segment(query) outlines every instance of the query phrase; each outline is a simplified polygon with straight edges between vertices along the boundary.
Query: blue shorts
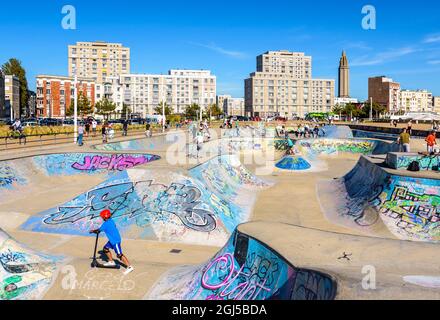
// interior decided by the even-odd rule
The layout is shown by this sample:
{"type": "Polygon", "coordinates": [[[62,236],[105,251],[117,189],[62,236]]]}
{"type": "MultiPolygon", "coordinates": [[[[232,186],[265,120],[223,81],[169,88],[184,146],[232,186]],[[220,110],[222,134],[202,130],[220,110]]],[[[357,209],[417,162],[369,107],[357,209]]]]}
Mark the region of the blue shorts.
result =
{"type": "Polygon", "coordinates": [[[109,242],[107,242],[107,243],[104,247],[104,249],[110,249],[114,250],[116,254],[120,256],[121,254],[122,256],[122,252],[121,243],[118,243],[114,245],[109,242]]]}

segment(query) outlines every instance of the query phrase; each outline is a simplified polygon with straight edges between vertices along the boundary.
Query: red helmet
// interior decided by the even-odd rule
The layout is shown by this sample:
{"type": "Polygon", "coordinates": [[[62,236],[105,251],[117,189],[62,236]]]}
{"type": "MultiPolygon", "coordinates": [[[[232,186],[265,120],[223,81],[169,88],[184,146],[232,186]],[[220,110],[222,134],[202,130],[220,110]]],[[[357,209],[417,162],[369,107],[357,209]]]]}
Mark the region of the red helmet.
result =
{"type": "Polygon", "coordinates": [[[111,218],[111,214],[110,210],[106,209],[107,210],[103,210],[100,214],[101,218],[103,219],[107,219],[111,218]]]}

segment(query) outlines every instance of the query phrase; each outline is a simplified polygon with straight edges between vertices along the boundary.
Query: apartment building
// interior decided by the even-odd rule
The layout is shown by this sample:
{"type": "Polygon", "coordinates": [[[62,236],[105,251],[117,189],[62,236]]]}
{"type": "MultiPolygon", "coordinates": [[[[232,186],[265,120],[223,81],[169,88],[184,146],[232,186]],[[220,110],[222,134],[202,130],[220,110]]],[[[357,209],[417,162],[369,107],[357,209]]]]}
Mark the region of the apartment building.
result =
{"type": "Polygon", "coordinates": [[[400,102],[401,110],[407,112],[429,112],[433,111],[433,107],[432,103],[433,101],[433,97],[432,93],[431,93],[426,90],[401,90],[400,97],[400,102]]]}
{"type": "Polygon", "coordinates": [[[21,118],[20,97],[20,82],[18,77],[11,75],[5,75],[5,107],[7,115],[11,120],[21,118]]]}
{"type": "Polygon", "coordinates": [[[433,107],[433,111],[439,114],[440,114],[440,97],[433,97],[433,104],[432,102],[433,107]]]}
{"type": "Polygon", "coordinates": [[[0,69],[0,119],[8,118],[7,117],[7,115],[5,101],[5,77],[2,71],[0,69]]]}
{"type": "Polygon", "coordinates": [[[378,103],[382,105],[387,108],[387,112],[398,112],[401,108],[401,87],[400,83],[395,82],[391,79],[384,76],[369,78],[368,88],[369,94],[369,98],[372,98],[374,102],[378,103]]]}
{"type": "MultiPolygon", "coordinates": [[[[74,97],[74,78],[72,77],[41,75],[37,75],[37,94],[36,117],[65,118],[67,112],[71,105],[72,98],[74,97]]],[[[78,95],[82,94],[87,97],[93,106],[95,103],[95,83],[93,79],[83,78],[78,78],[77,87],[78,95]]]]}
{"type": "Polygon", "coordinates": [[[280,116],[290,118],[299,117],[304,118],[309,112],[330,112],[333,108],[335,96],[335,80],[331,79],[312,79],[312,58],[304,55],[304,53],[298,53],[283,51],[270,51],[257,57],[257,71],[250,74],[249,78],[245,80],[245,114],[262,117],[267,117],[280,116]]]}
{"type": "Polygon", "coordinates": [[[216,77],[207,70],[170,70],[167,75],[149,74],[126,74],[120,76],[120,83],[122,87],[123,97],[123,103],[129,105],[132,112],[140,114],[145,117],[148,114],[155,114],[154,110],[162,101],[172,108],[174,113],[183,113],[188,105],[195,103],[199,105],[204,109],[216,102],[216,77]]]}
{"type": "Polygon", "coordinates": [[[224,113],[229,116],[244,116],[245,114],[245,105],[244,98],[237,98],[227,97],[224,102],[223,109],[224,113]]]}
{"type": "Polygon", "coordinates": [[[77,42],[77,44],[68,46],[68,65],[69,77],[76,75],[79,77],[92,79],[96,83],[102,83],[106,77],[113,77],[130,73],[130,48],[125,47],[121,44],[117,43],[98,42],[77,42]]]}
{"type": "Polygon", "coordinates": [[[216,103],[219,108],[225,112],[224,110],[227,108],[225,104],[225,101],[230,98],[232,98],[232,96],[230,95],[218,95],[216,98],[216,103]]]}
{"type": "Polygon", "coordinates": [[[96,84],[95,89],[95,101],[97,102],[105,98],[112,102],[116,104],[116,112],[121,112],[123,108],[124,99],[123,98],[123,88],[120,82],[120,77],[106,77],[101,84],[96,84]]]}

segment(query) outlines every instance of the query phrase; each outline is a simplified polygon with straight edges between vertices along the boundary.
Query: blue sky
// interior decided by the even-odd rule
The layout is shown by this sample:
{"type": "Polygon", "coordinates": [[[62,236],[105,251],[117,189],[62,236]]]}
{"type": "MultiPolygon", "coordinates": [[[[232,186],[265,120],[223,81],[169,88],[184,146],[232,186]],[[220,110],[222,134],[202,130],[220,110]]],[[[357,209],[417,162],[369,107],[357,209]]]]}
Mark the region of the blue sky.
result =
{"type": "Polygon", "coordinates": [[[298,1],[293,0],[253,1],[190,1],[115,1],[52,0],[48,1],[26,1],[2,3],[0,25],[3,37],[0,47],[0,63],[4,62],[11,57],[19,58],[27,69],[30,88],[35,89],[35,75],[40,74],[67,75],[67,45],[80,41],[92,41],[99,40],[122,43],[131,48],[132,73],[165,73],[172,68],[210,69],[217,77],[219,95],[228,93],[238,97],[243,97],[243,81],[256,67],[256,56],[268,50],[282,50],[301,51],[313,57],[313,78],[321,77],[337,79],[337,68],[342,49],[346,49],[351,66],[351,96],[366,99],[368,94],[368,77],[382,75],[392,77],[408,89],[427,89],[440,96],[440,35],[439,2],[434,0],[404,1],[370,0],[298,1]],[[74,5],[77,11],[77,30],[65,30],[61,27],[62,7],[67,4],[74,5]],[[364,16],[361,12],[363,5],[375,5],[377,13],[377,30],[364,30],[360,24],[364,16]]]}

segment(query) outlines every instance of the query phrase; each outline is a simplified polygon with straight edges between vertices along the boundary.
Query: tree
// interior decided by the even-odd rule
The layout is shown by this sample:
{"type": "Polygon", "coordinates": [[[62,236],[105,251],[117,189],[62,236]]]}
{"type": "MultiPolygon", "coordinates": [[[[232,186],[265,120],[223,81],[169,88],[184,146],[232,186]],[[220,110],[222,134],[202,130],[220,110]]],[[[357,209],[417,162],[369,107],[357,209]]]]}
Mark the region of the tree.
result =
{"type": "Polygon", "coordinates": [[[127,119],[127,114],[129,118],[129,114],[130,115],[132,111],[130,107],[127,104],[123,103],[123,105],[121,113],[121,118],[123,117],[127,119]]]}
{"type": "Polygon", "coordinates": [[[186,117],[191,119],[193,120],[197,120],[199,116],[200,111],[200,107],[198,104],[194,103],[190,105],[188,105],[185,109],[185,113],[184,113],[186,117]]]}
{"type": "Polygon", "coordinates": [[[26,77],[26,70],[22,67],[22,63],[19,59],[12,58],[2,66],[2,70],[5,75],[14,75],[18,77],[20,84],[20,117],[23,113],[23,109],[25,109],[28,103],[28,83],[26,77]]]}
{"type": "Polygon", "coordinates": [[[217,104],[212,104],[207,108],[206,113],[208,116],[208,117],[212,116],[217,118],[221,115],[223,115],[223,110],[220,109],[217,104]]]}
{"type": "MultiPolygon", "coordinates": [[[[376,102],[373,102],[372,108],[373,110],[373,116],[376,116],[374,117],[379,118],[380,114],[385,113],[386,111],[386,107],[376,102]]],[[[366,101],[364,104],[363,109],[364,116],[367,118],[369,118],[370,114],[370,110],[371,106],[370,101],[366,101]]]]}
{"type": "MultiPolygon", "coordinates": [[[[92,114],[93,114],[94,109],[89,99],[84,95],[80,92],[77,97],[78,101],[77,107],[78,115],[81,116],[86,116],[92,114]]],[[[66,116],[70,117],[74,116],[74,101],[72,98],[71,103],[69,108],[66,112],[66,116]]]]}
{"type": "Polygon", "coordinates": [[[155,107],[153,111],[157,114],[162,115],[163,113],[163,109],[165,106],[165,115],[166,117],[172,114],[173,112],[172,108],[165,102],[162,101],[157,107],[155,107]]]}
{"type": "Polygon", "coordinates": [[[107,98],[103,98],[103,99],[97,102],[95,106],[96,110],[96,113],[102,115],[108,120],[110,115],[116,110],[116,104],[112,102],[108,99],[107,98]]]}

